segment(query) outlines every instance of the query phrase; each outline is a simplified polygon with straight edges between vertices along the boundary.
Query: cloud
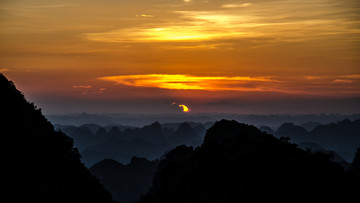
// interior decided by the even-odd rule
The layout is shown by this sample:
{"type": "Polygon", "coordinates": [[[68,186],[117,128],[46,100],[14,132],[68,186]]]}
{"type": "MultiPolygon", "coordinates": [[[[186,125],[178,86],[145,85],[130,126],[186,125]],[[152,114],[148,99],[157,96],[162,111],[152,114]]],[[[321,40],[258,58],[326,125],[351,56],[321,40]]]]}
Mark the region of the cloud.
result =
{"type": "Polygon", "coordinates": [[[90,88],[91,90],[92,86],[88,85],[75,85],[77,86],[72,86],[73,89],[80,92],[82,96],[83,95],[87,95],[89,91],[90,88]]]}
{"type": "Polygon", "coordinates": [[[157,26],[159,27],[137,27],[122,29],[117,29],[106,32],[92,33],[85,33],[84,37],[89,40],[95,41],[114,42],[143,42],[166,41],[207,41],[217,39],[226,39],[246,37],[255,37],[258,35],[252,31],[242,29],[242,28],[250,25],[246,24],[250,22],[251,16],[228,14],[220,13],[216,11],[173,11],[172,13],[179,15],[181,17],[179,22],[168,24],[164,23],[157,26]]]}
{"type": "Polygon", "coordinates": [[[0,73],[8,72],[9,70],[10,69],[4,68],[0,68],[0,73]]]}
{"type": "Polygon", "coordinates": [[[353,83],[360,82],[360,75],[356,74],[351,74],[353,75],[332,75],[314,76],[310,76],[312,75],[305,76],[305,79],[312,82],[328,83],[329,82],[346,83],[353,83]]]}
{"type": "Polygon", "coordinates": [[[220,7],[225,8],[241,8],[248,7],[253,4],[249,3],[243,3],[241,4],[224,4],[220,7]]]}
{"type": "MultiPolygon", "coordinates": [[[[350,6],[339,3],[335,4],[328,1],[305,1],[293,0],[289,1],[259,1],[255,3],[224,4],[220,5],[220,9],[215,10],[209,7],[200,7],[206,4],[195,4],[191,11],[188,7],[172,8],[165,13],[172,15],[163,15],[159,13],[159,18],[149,21],[131,26],[121,29],[115,29],[102,32],[87,33],[83,34],[86,39],[94,41],[115,42],[144,42],[189,41],[196,42],[201,41],[237,39],[255,39],[272,38],[271,43],[280,42],[296,42],[323,39],[337,35],[341,35],[340,39],[346,40],[358,38],[359,28],[358,30],[359,22],[356,18],[349,18],[348,13],[354,12],[350,6]]],[[[137,17],[150,17],[151,15],[144,14],[137,17]]]]}
{"type": "Polygon", "coordinates": [[[148,87],[165,89],[180,90],[195,90],[218,91],[264,91],[270,89],[269,83],[277,83],[269,77],[260,77],[222,76],[197,76],[181,74],[145,74],[141,75],[127,75],[115,76],[101,77],[98,79],[105,81],[110,81],[120,85],[140,87],[148,87]]]}
{"type": "Polygon", "coordinates": [[[66,7],[73,6],[72,4],[54,4],[50,5],[30,5],[25,7],[32,8],[41,8],[45,9],[52,8],[62,8],[66,7]]]}
{"type": "Polygon", "coordinates": [[[103,94],[106,89],[107,88],[99,88],[98,93],[99,94],[103,94]]]}
{"type": "Polygon", "coordinates": [[[340,79],[337,79],[333,80],[333,82],[338,83],[351,83],[354,81],[350,80],[340,79]]]}
{"type": "Polygon", "coordinates": [[[79,85],[75,86],[72,86],[72,88],[76,91],[82,92],[81,93],[82,95],[93,94],[103,94],[105,92],[106,88],[94,88],[93,86],[89,85],[79,85]]]}
{"type": "Polygon", "coordinates": [[[343,78],[354,79],[360,79],[360,74],[355,74],[351,75],[345,75],[339,76],[343,78]]]}
{"type": "Polygon", "coordinates": [[[148,18],[152,18],[155,16],[146,14],[139,14],[141,15],[136,15],[136,17],[141,17],[148,18]]]}
{"type": "Polygon", "coordinates": [[[166,41],[200,41],[216,39],[225,38],[232,38],[235,36],[244,34],[240,32],[235,32],[230,30],[221,33],[216,31],[208,31],[209,28],[204,25],[173,25],[171,26],[158,27],[150,28],[137,28],[121,29],[113,30],[108,32],[96,33],[88,33],[84,34],[85,38],[92,41],[113,42],[143,42],[166,41]]]}
{"type": "Polygon", "coordinates": [[[80,85],[78,86],[72,86],[72,88],[77,89],[89,89],[93,87],[89,85],[80,85]]]}
{"type": "Polygon", "coordinates": [[[360,94],[360,75],[356,74],[351,74],[353,75],[334,75],[312,76],[305,76],[306,81],[303,84],[303,88],[307,90],[309,92],[316,92],[316,91],[331,95],[350,94],[354,96],[359,96],[360,94]]]}
{"type": "Polygon", "coordinates": [[[221,91],[250,92],[276,92],[294,95],[333,96],[360,96],[360,75],[344,75],[310,76],[283,77],[267,76],[258,77],[240,76],[198,76],[182,74],[140,74],[138,75],[123,75],[115,76],[99,77],[98,80],[112,82],[116,85],[129,86],[134,87],[153,88],[173,90],[196,90],[212,92],[221,91]]]}

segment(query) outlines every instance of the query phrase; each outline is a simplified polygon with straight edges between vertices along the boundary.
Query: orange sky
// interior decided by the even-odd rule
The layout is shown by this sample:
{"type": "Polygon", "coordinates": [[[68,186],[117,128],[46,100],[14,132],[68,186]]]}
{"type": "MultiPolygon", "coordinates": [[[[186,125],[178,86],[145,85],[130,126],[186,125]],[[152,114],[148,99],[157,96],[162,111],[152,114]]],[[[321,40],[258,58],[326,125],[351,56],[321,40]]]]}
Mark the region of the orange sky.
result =
{"type": "Polygon", "coordinates": [[[102,112],[101,111],[167,113],[170,102],[185,103],[194,112],[214,112],[261,113],[258,109],[264,109],[264,113],[297,113],[308,112],[341,113],[360,112],[359,106],[354,104],[360,97],[360,4],[358,0],[248,0],[121,0],[51,0],[6,0],[0,2],[0,70],[22,90],[28,98],[38,104],[47,113],[61,113],[77,111],[102,112]],[[316,108],[320,103],[331,100],[328,108],[316,108]]]}

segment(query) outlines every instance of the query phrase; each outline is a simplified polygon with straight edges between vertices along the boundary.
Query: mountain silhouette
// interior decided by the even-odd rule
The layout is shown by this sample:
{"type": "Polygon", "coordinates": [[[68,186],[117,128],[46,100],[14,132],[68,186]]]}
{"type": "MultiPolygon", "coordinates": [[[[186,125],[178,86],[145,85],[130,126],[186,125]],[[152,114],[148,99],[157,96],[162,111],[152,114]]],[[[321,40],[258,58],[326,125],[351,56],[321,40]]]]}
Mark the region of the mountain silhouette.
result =
{"type": "Polygon", "coordinates": [[[300,125],[302,127],[308,131],[310,132],[311,131],[316,127],[320,125],[320,124],[319,122],[315,122],[309,121],[300,125]]]}
{"type": "Polygon", "coordinates": [[[353,159],[355,150],[360,147],[360,119],[352,121],[348,119],[346,119],[336,123],[332,123],[325,125],[320,125],[314,128],[310,133],[313,141],[321,144],[324,148],[336,151],[343,157],[347,160],[350,161],[353,159]]]}
{"type": "Polygon", "coordinates": [[[320,145],[316,143],[308,142],[304,142],[297,145],[301,148],[305,150],[311,150],[311,151],[316,153],[317,152],[322,152],[330,155],[332,160],[335,162],[339,163],[340,165],[344,167],[344,169],[349,169],[350,165],[348,162],[335,151],[330,151],[325,149],[320,145]]]}
{"type": "Polygon", "coordinates": [[[90,170],[95,176],[99,178],[100,182],[110,191],[115,199],[122,203],[131,203],[137,200],[142,194],[146,194],[152,183],[153,177],[158,165],[159,160],[149,161],[144,158],[133,157],[128,165],[124,165],[114,160],[110,159],[106,159],[97,163],[90,168],[90,170]]]}
{"type": "Polygon", "coordinates": [[[0,133],[2,141],[2,148],[3,152],[1,161],[3,170],[2,189],[3,194],[2,199],[9,202],[85,202],[112,202],[111,196],[91,173],[86,168],[80,161],[80,156],[78,150],[74,148],[72,139],[60,131],[55,131],[53,126],[42,114],[40,109],[36,107],[33,103],[29,103],[21,92],[16,89],[15,85],[0,73],[0,104],[1,108],[0,121],[0,133]]]}
{"type": "Polygon", "coordinates": [[[306,143],[315,143],[320,145],[327,151],[332,151],[337,153],[349,163],[351,162],[354,157],[354,151],[360,147],[360,138],[359,134],[360,130],[360,119],[354,120],[345,119],[336,123],[324,124],[319,124],[315,122],[307,122],[301,126],[295,125],[292,123],[285,123],[280,126],[274,135],[278,137],[286,137],[290,138],[290,141],[297,144],[306,143]],[[311,131],[307,131],[303,126],[308,126],[305,128],[312,129],[311,131]]]}
{"type": "Polygon", "coordinates": [[[98,129],[102,127],[102,126],[99,125],[94,123],[90,123],[88,124],[84,124],[79,127],[87,127],[90,131],[91,129],[91,132],[95,134],[98,130],[98,129]]]}
{"type": "Polygon", "coordinates": [[[351,169],[350,170],[355,174],[360,177],[360,148],[358,148],[353,161],[351,167],[351,169]]]}
{"type": "Polygon", "coordinates": [[[358,198],[357,194],[360,189],[359,180],[353,173],[347,172],[338,164],[332,161],[330,155],[322,153],[314,153],[300,149],[296,144],[289,143],[283,138],[279,139],[259,130],[256,127],[232,121],[223,120],[218,122],[208,130],[203,143],[200,147],[195,148],[182,145],[169,152],[160,163],[154,178],[153,184],[148,194],[142,197],[138,202],[143,203],[155,202],[160,203],[171,202],[175,203],[186,202],[269,202],[273,201],[280,202],[314,202],[337,201],[345,202],[358,198]]]}
{"type": "Polygon", "coordinates": [[[87,127],[83,126],[79,126],[81,127],[76,128],[76,130],[69,135],[72,139],[73,137],[76,147],[80,150],[82,150],[94,144],[94,140],[95,136],[93,132],[87,127]]]}
{"type": "Polygon", "coordinates": [[[185,123],[180,124],[176,131],[172,134],[170,138],[169,137],[170,142],[176,145],[179,143],[185,144],[188,145],[199,145],[201,142],[201,138],[191,126],[189,123],[183,122],[185,123]]]}
{"type": "Polygon", "coordinates": [[[270,127],[266,126],[262,126],[258,128],[260,129],[258,130],[260,130],[267,133],[268,134],[269,134],[273,135],[274,133],[274,132],[270,127]]]}
{"type": "Polygon", "coordinates": [[[110,129],[108,135],[109,133],[109,137],[120,137],[122,134],[121,129],[120,131],[119,127],[115,126],[110,129]]]}
{"type": "Polygon", "coordinates": [[[285,123],[279,127],[275,133],[276,136],[281,137],[289,137],[291,141],[293,141],[297,143],[300,141],[303,141],[308,139],[309,135],[308,131],[304,128],[300,126],[295,125],[292,123],[285,123]]]}
{"type": "Polygon", "coordinates": [[[165,142],[165,138],[162,131],[162,128],[159,122],[154,122],[154,123],[148,126],[144,126],[144,127],[140,129],[140,138],[141,138],[147,141],[150,141],[157,144],[161,144],[165,142]]]}

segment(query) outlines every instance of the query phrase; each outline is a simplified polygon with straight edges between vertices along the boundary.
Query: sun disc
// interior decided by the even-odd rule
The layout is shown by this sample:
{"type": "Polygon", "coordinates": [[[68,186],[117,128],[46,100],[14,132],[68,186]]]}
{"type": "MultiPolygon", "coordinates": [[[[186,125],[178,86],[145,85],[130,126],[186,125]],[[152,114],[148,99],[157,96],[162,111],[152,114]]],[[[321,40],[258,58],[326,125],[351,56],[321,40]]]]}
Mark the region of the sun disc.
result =
{"type": "Polygon", "coordinates": [[[183,108],[183,112],[189,112],[190,111],[188,107],[184,105],[183,106],[182,104],[178,106],[183,108]]]}

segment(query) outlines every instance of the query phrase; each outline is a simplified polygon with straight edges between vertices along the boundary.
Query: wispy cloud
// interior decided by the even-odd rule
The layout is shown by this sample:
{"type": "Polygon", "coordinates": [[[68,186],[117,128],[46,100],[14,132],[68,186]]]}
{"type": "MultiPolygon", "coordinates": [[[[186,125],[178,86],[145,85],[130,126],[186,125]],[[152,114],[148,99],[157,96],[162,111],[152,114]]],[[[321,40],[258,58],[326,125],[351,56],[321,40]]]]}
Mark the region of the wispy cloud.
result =
{"type": "Polygon", "coordinates": [[[99,88],[98,93],[99,94],[103,94],[106,89],[107,88],[99,88]]]}
{"type": "Polygon", "coordinates": [[[76,91],[80,92],[82,96],[83,95],[87,95],[89,91],[92,87],[93,86],[87,85],[75,85],[77,86],[72,86],[72,88],[76,91]]]}
{"type": "Polygon", "coordinates": [[[43,9],[52,8],[61,8],[65,7],[74,6],[71,4],[50,4],[46,5],[31,5],[31,6],[29,5],[25,7],[32,8],[45,8],[43,9]]]}
{"type": "Polygon", "coordinates": [[[360,75],[356,74],[351,74],[353,75],[328,75],[318,76],[314,76],[308,75],[310,76],[305,76],[306,80],[313,82],[324,82],[322,83],[329,82],[336,82],[355,83],[360,82],[360,75]]]}
{"type": "Polygon", "coordinates": [[[350,93],[359,96],[360,94],[360,75],[356,74],[352,74],[354,75],[334,75],[312,76],[305,76],[306,81],[303,82],[303,88],[308,90],[306,91],[311,92],[317,92],[315,91],[321,92],[325,94],[339,95],[345,93],[350,93]]]}
{"type": "Polygon", "coordinates": [[[96,88],[90,85],[76,85],[71,87],[76,91],[80,92],[82,94],[80,95],[95,94],[103,94],[105,92],[106,88],[96,88]]]}
{"type": "Polygon", "coordinates": [[[153,18],[154,16],[155,15],[141,14],[140,15],[136,15],[136,17],[150,18],[153,18]]]}
{"type": "Polygon", "coordinates": [[[243,8],[248,7],[252,5],[251,3],[244,3],[240,4],[224,4],[220,7],[225,8],[243,8]]]}
{"type": "Polygon", "coordinates": [[[8,72],[9,70],[10,69],[4,68],[0,68],[0,73],[8,72]]]}
{"type": "Polygon", "coordinates": [[[72,88],[77,89],[89,89],[93,87],[89,85],[79,85],[77,86],[72,86],[72,88]]]}
{"type": "MultiPolygon", "coordinates": [[[[208,8],[189,10],[185,8],[177,10],[172,9],[167,12],[177,17],[172,17],[151,23],[141,24],[123,29],[117,29],[101,32],[83,34],[86,39],[95,41],[118,42],[143,42],[166,41],[203,41],[228,39],[273,38],[272,42],[285,41],[302,41],[318,39],[323,39],[327,36],[342,35],[351,35],[354,37],[360,33],[359,25],[359,21],[346,15],[346,13],[352,11],[349,6],[338,6],[330,1],[323,1],[319,2],[309,1],[290,0],[288,1],[261,1],[253,3],[248,2],[235,4],[227,3],[220,5],[218,10],[208,8]]],[[[149,17],[152,15],[138,15],[138,17],[149,17]]]]}

